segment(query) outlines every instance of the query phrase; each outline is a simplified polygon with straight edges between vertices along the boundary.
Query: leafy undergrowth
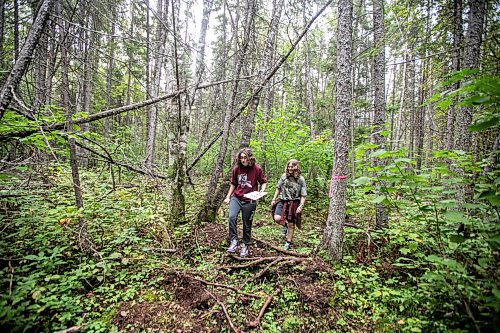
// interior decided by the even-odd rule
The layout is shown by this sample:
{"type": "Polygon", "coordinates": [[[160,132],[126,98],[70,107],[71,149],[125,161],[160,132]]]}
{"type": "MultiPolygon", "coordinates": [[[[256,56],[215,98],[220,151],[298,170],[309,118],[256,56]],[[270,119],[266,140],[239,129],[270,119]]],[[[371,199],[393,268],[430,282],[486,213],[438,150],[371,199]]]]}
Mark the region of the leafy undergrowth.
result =
{"type": "MultiPolygon", "coordinates": [[[[410,201],[401,200],[390,224],[398,225],[383,232],[365,231],[373,222],[365,217],[374,215],[369,200],[363,194],[352,198],[350,208],[351,220],[366,229],[346,229],[345,242],[345,261],[341,264],[330,263],[320,245],[326,210],[305,210],[304,229],[296,234],[293,252],[281,251],[280,227],[272,223],[265,203],[259,206],[254,225],[254,241],[247,259],[227,254],[227,231],[225,214],[221,213],[219,223],[197,225],[193,222],[176,226],[168,215],[168,193],[165,184],[126,179],[113,190],[103,176],[87,172],[82,175],[85,208],[79,211],[74,208],[70,172],[56,167],[39,177],[10,176],[2,181],[10,193],[2,202],[0,253],[1,263],[0,328],[6,332],[36,331],[49,332],[70,328],[85,332],[232,332],[240,330],[258,332],[318,332],[473,331],[476,324],[482,328],[498,327],[494,320],[498,310],[496,253],[488,245],[475,242],[470,245],[483,258],[474,271],[436,255],[436,241],[427,234],[429,226],[415,220],[410,201]],[[84,256],[80,246],[84,228],[96,248],[84,256]]],[[[187,196],[188,216],[194,216],[203,193],[191,189],[187,196]]]]}

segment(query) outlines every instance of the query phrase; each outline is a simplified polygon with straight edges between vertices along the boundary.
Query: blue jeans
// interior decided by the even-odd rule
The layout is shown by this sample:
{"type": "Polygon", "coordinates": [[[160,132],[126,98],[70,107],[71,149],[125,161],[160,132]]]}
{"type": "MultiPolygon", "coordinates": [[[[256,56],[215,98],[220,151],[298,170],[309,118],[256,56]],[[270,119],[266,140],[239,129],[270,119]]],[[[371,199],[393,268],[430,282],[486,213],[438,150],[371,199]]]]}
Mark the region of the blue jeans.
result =
{"type": "Polygon", "coordinates": [[[243,226],[243,243],[247,245],[251,242],[251,231],[254,213],[257,205],[256,202],[245,202],[240,200],[233,195],[230,200],[229,207],[229,240],[231,241],[237,238],[237,221],[240,210],[242,214],[243,226]]]}

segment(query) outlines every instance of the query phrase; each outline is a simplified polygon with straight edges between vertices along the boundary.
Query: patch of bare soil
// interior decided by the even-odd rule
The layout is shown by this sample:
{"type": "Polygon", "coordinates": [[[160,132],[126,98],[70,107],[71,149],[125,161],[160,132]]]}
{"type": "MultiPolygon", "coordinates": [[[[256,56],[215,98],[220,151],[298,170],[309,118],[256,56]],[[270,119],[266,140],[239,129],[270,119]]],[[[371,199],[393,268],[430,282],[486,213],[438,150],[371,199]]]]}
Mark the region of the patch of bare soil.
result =
{"type": "Polygon", "coordinates": [[[175,273],[167,273],[164,282],[164,287],[174,295],[174,299],[169,302],[165,302],[123,303],[113,321],[118,328],[120,332],[134,332],[145,330],[155,332],[173,332],[177,333],[198,332],[218,332],[223,318],[215,311],[211,321],[205,319],[203,314],[208,311],[214,303],[207,292],[202,283],[192,279],[190,276],[173,272],[175,273]]]}
{"type": "Polygon", "coordinates": [[[175,298],[184,308],[191,309],[199,309],[197,310],[207,309],[209,306],[209,302],[211,299],[209,295],[206,291],[202,283],[191,278],[185,275],[175,274],[175,280],[172,286],[175,287],[174,294],[175,294],[175,298]]]}
{"type": "Polygon", "coordinates": [[[227,227],[228,226],[216,223],[207,223],[197,230],[197,235],[204,237],[204,241],[205,241],[207,245],[213,248],[217,248],[222,242],[227,241],[228,236],[227,227]]]}
{"type": "Polygon", "coordinates": [[[157,332],[174,332],[178,333],[191,332],[215,332],[214,330],[208,329],[196,319],[191,311],[187,311],[183,306],[176,302],[146,302],[137,304],[131,303],[126,303],[122,304],[113,322],[117,327],[120,332],[136,332],[140,331],[157,332]]]}
{"type": "Polygon", "coordinates": [[[330,304],[331,300],[334,295],[334,292],[332,288],[332,280],[328,276],[332,271],[331,266],[320,260],[316,260],[307,263],[303,269],[302,274],[288,277],[288,280],[293,283],[297,291],[301,303],[308,304],[309,311],[313,314],[325,314],[332,310],[330,304]]]}

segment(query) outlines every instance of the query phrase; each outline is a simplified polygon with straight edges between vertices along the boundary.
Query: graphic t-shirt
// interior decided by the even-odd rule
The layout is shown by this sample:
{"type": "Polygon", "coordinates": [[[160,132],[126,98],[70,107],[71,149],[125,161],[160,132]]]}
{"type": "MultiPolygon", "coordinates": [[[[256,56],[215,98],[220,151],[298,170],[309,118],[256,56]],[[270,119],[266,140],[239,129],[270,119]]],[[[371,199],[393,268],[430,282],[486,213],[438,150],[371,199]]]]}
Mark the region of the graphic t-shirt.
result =
{"type": "Polygon", "coordinates": [[[243,167],[237,166],[232,170],[231,176],[230,183],[236,187],[233,193],[239,200],[244,201],[251,201],[243,196],[244,194],[259,190],[258,189],[258,184],[263,184],[267,182],[266,178],[261,168],[257,163],[252,166],[243,167]]]}
{"type": "Polygon", "coordinates": [[[303,196],[307,196],[306,185],[305,180],[303,176],[299,176],[299,179],[292,176],[286,177],[286,173],[283,173],[278,182],[277,187],[281,191],[280,198],[283,200],[296,200],[303,196]]]}

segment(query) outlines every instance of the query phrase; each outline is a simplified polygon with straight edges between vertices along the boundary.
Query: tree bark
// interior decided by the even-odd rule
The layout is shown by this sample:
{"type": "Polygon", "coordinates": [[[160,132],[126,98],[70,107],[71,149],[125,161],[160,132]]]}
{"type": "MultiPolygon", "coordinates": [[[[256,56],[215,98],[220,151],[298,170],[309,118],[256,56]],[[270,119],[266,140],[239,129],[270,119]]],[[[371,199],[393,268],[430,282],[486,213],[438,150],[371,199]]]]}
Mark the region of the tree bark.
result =
{"type": "Polygon", "coordinates": [[[346,206],[346,188],[348,168],[348,154],[350,113],[352,112],[351,99],[351,91],[352,87],[351,76],[352,54],[352,37],[353,9],[352,0],[339,0],[338,5],[337,46],[336,87],[336,104],[334,150],[329,210],[323,237],[323,245],[328,251],[332,259],[341,262],[343,258],[343,237],[346,206]]]}
{"type": "MultiPolygon", "coordinates": [[[[464,53],[464,68],[473,69],[477,68],[479,65],[480,53],[484,21],[486,2],[485,0],[470,0],[469,3],[470,13],[469,11],[468,27],[466,39],[466,45],[464,53]]],[[[470,151],[471,143],[471,135],[468,128],[472,123],[473,110],[471,106],[459,107],[459,115],[456,120],[455,143],[454,142],[455,149],[466,151],[470,151]]]]}
{"type": "MultiPolygon", "coordinates": [[[[485,14],[486,0],[470,0],[469,3],[470,13],[469,11],[468,28],[466,38],[466,46],[464,52],[464,68],[473,69],[479,67],[480,54],[485,14]]],[[[473,110],[472,106],[461,106],[458,111],[459,116],[456,117],[456,127],[454,148],[466,152],[471,152],[472,141],[471,134],[468,129],[471,126],[473,117],[473,110]]],[[[457,190],[456,197],[459,207],[463,207],[466,202],[470,202],[473,194],[473,190],[471,185],[464,182],[461,184],[457,185],[457,190]]],[[[467,178],[465,170],[461,169],[456,169],[457,173],[462,177],[467,178]]]]}
{"type": "MultiPolygon", "coordinates": [[[[381,150],[385,149],[385,145],[386,137],[381,133],[384,129],[386,115],[385,84],[385,67],[384,16],[384,7],[383,0],[373,0],[373,14],[374,36],[374,45],[377,51],[374,58],[373,73],[374,99],[373,98],[374,120],[374,133],[373,135],[374,143],[378,145],[377,149],[381,150]]],[[[380,229],[385,228],[388,223],[388,217],[385,205],[381,203],[376,205],[376,227],[380,229]]],[[[385,164],[383,159],[375,157],[373,162],[375,167],[383,167],[385,164]]],[[[383,183],[378,184],[383,188],[383,183]]]]}
{"type": "MultiPolygon", "coordinates": [[[[450,69],[452,73],[460,70],[461,62],[461,50],[463,39],[463,29],[462,10],[463,12],[462,0],[453,0],[453,41],[452,64],[450,69]]],[[[454,133],[455,111],[455,103],[452,103],[448,109],[447,115],[446,134],[445,143],[446,141],[446,149],[451,150],[454,148],[454,133]]],[[[459,89],[460,85],[459,81],[452,85],[454,90],[459,89]]]]}
{"type": "MultiPolygon", "coordinates": [[[[0,0],[0,57],[0,70],[4,71],[3,70],[4,68],[4,39],[5,19],[5,2],[4,0],[0,0]]],[[[0,82],[2,81],[0,76],[0,82]]]]}

